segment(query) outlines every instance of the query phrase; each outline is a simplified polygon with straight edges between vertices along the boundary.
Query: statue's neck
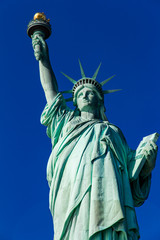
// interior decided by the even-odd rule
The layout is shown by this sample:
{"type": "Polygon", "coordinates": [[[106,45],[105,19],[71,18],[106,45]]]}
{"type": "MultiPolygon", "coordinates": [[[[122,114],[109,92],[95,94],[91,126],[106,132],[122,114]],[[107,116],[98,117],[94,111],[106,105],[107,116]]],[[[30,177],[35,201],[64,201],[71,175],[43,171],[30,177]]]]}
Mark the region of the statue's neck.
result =
{"type": "Polygon", "coordinates": [[[81,118],[88,120],[96,119],[100,119],[99,113],[98,115],[96,111],[90,112],[88,112],[82,111],[80,115],[81,115],[81,118]]]}

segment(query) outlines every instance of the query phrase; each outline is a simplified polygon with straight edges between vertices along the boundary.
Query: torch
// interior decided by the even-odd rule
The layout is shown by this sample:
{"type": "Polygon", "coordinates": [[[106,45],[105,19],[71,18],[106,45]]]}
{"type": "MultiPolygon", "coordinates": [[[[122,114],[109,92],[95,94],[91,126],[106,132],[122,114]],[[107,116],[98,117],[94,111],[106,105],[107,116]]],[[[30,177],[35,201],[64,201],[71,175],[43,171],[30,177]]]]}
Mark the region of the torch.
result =
{"type": "MultiPolygon", "coordinates": [[[[51,34],[51,26],[49,22],[50,20],[46,18],[45,14],[43,13],[36,13],[34,16],[33,20],[30,21],[28,25],[27,32],[28,35],[31,39],[33,35],[38,35],[42,36],[45,41],[51,34]]],[[[38,61],[40,60],[42,56],[41,55],[41,48],[40,44],[37,43],[34,50],[35,50],[35,54],[36,58],[38,61]]]]}

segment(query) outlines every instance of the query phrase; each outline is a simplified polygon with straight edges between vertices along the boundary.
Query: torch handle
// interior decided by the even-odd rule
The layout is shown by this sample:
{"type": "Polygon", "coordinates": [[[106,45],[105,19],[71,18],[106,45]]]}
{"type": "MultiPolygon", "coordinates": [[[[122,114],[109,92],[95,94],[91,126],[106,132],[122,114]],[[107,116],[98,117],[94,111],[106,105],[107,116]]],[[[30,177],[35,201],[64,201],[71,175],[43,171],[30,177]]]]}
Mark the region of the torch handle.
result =
{"type": "Polygon", "coordinates": [[[41,48],[40,44],[37,43],[35,46],[34,51],[35,57],[37,61],[41,60],[42,55],[41,48]]]}
{"type": "MultiPolygon", "coordinates": [[[[41,44],[39,43],[37,43],[34,48],[34,54],[37,61],[41,60],[42,56],[43,56],[42,53],[41,44]]],[[[33,36],[35,37],[36,35],[40,36],[39,35],[44,38],[44,33],[40,31],[35,31],[37,32],[34,32],[33,36]]]]}

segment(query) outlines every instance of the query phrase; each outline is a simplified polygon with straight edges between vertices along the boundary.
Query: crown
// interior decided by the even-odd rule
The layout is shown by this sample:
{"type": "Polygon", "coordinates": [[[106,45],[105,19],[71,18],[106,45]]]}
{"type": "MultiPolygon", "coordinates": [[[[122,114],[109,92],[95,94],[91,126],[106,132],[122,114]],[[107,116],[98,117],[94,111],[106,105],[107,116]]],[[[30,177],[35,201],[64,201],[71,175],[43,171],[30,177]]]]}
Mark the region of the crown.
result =
{"type": "Polygon", "coordinates": [[[75,83],[77,84],[74,84],[72,91],[73,96],[74,98],[75,94],[81,86],[90,85],[92,87],[96,88],[96,89],[100,94],[103,98],[103,92],[101,84],[97,82],[97,81],[92,78],[83,78],[79,80],[75,83]]]}
{"type": "Polygon", "coordinates": [[[65,100],[68,101],[72,101],[75,97],[77,92],[83,87],[88,86],[95,89],[101,96],[103,100],[104,98],[104,94],[107,94],[119,91],[122,89],[106,90],[104,90],[102,89],[103,85],[110,81],[111,79],[115,77],[115,75],[112,76],[108,78],[100,83],[96,80],[96,78],[98,74],[101,64],[101,62],[92,77],[93,78],[86,77],[83,69],[80,60],[79,61],[80,69],[82,78],[77,81],[67,75],[62,72],[63,75],[71,81],[74,85],[72,89],[72,90],[63,91],[60,93],[72,93],[72,97],[65,100]]]}

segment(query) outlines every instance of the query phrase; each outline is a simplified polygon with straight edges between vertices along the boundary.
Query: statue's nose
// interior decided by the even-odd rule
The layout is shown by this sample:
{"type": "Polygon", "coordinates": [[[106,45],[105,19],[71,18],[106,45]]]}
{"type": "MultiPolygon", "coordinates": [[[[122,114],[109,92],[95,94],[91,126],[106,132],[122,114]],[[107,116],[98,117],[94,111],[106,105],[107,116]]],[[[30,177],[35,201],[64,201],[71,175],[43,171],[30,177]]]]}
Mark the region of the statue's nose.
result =
{"type": "Polygon", "coordinates": [[[84,99],[88,98],[87,97],[87,93],[84,93],[83,96],[84,99]]]}
{"type": "Polygon", "coordinates": [[[86,98],[88,96],[87,92],[84,92],[83,94],[83,98],[86,98]]]}

